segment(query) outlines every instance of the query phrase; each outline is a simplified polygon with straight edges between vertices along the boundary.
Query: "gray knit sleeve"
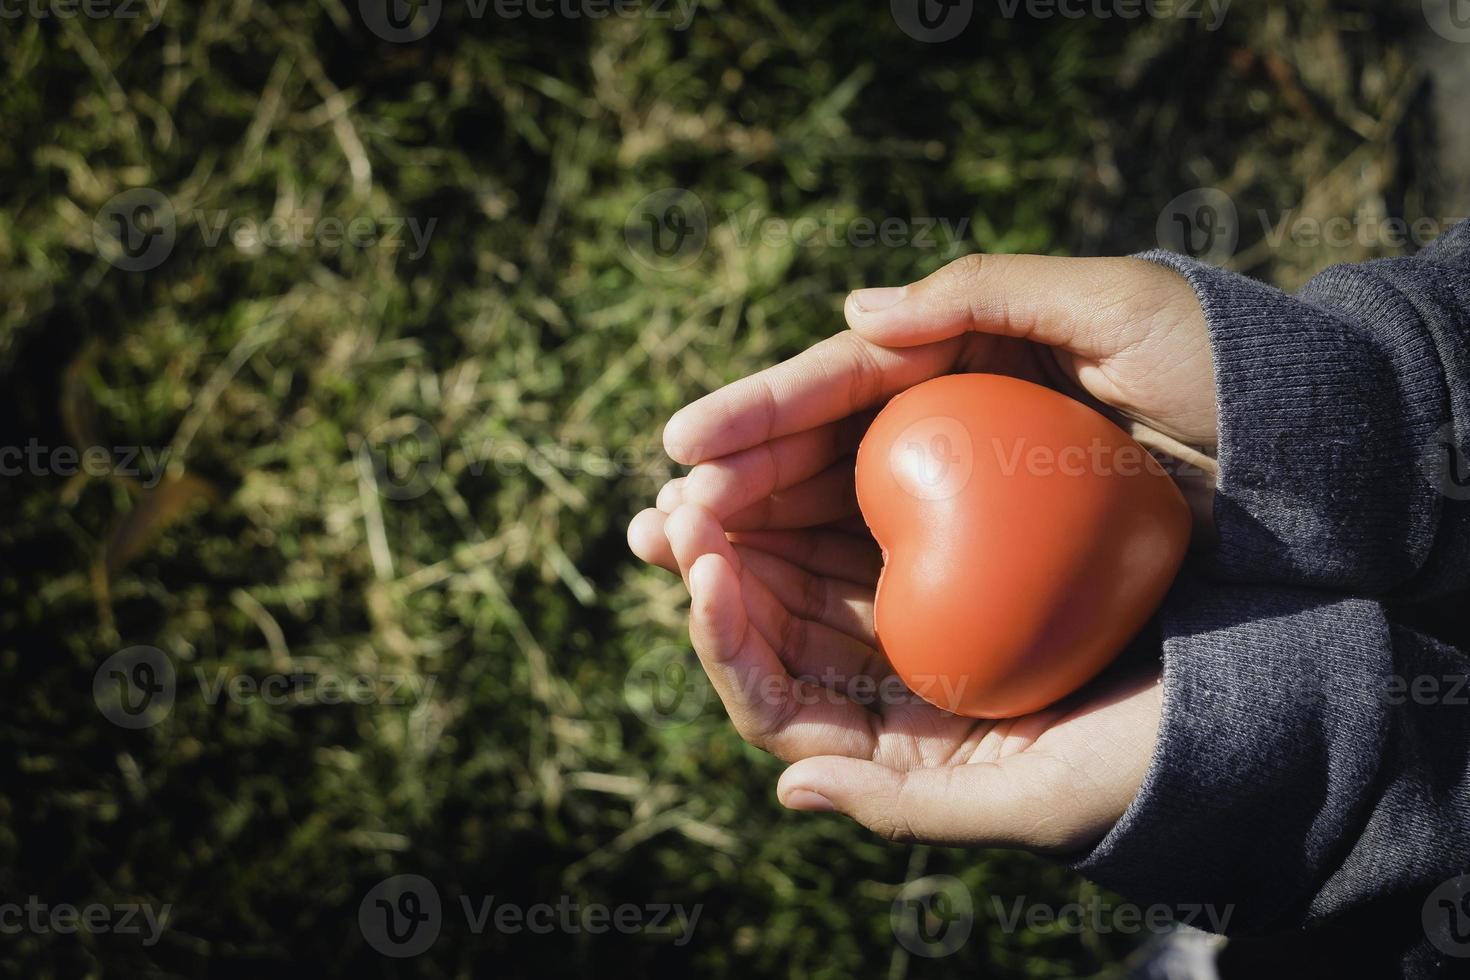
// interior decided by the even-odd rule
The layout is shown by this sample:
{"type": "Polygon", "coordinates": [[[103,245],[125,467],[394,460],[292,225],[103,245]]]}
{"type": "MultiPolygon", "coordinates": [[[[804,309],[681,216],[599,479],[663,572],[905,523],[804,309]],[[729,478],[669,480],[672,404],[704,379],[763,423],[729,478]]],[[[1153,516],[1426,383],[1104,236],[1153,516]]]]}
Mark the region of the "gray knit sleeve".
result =
{"type": "Polygon", "coordinates": [[[1470,868],[1470,618],[1470,471],[1470,225],[1462,225],[1421,256],[1331,269],[1294,296],[1166,252],[1144,256],[1181,272],[1197,291],[1210,327],[1220,408],[1220,470],[1215,502],[1219,547],[1193,560],[1161,609],[1164,705],[1158,745],[1145,781],[1125,816],[1074,868],[1136,901],[1231,911],[1226,932],[1249,933],[1346,922],[1391,906],[1401,908],[1405,942],[1421,965],[1446,962],[1418,919],[1432,888],[1470,868]],[[1453,613],[1421,629],[1426,603],[1453,613]]]}
{"type": "Polygon", "coordinates": [[[1206,904],[1219,916],[1228,910],[1227,932],[1257,932],[1316,924],[1383,896],[1402,895],[1421,901],[1430,888],[1470,868],[1470,720],[1464,651],[1390,622],[1382,605],[1365,598],[1340,598],[1309,590],[1223,585],[1187,575],[1176,586],[1162,616],[1165,696],[1158,746],[1144,783],[1126,814],[1097,847],[1074,865],[1079,871],[1141,903],[1163,903],[1175,909],[1206,904]]]}
{"type": "Polygon", "coordinates": [[[1193,286],[1209,322],[1219,402],[1219,478],[1214,510],[1221,541],[1208,570],[1221,580],[1318,587],[1363,594],[1438,596],[1470,587],[1470,296],[1470,226],[1467,221],[1419,256],[1335,267],[1315,277],[1294,297],[1252,280],[1164,251],[1141,256],[1179,271],[1193,286]]]}

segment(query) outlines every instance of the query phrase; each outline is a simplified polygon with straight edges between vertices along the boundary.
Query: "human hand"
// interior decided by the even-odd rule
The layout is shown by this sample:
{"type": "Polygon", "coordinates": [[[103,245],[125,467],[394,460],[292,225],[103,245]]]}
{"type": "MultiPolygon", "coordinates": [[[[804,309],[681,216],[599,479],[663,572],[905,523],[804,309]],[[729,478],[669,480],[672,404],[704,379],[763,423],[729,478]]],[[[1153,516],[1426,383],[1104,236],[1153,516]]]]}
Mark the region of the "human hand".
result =
{"type": "Polygon", "coordinates": [[[961,260],[908,287],[854,293],[845,306],[851,329],[786,362],[727,386],[678,412],[665,429],[666,450],[693,470],[662,488],[657,507],[641,512],[629,527],[629,544],[642,558],[683,573],[694,597],[691,634],[721,692],[742,735],[795,764],[781,780],[781,799],[796,808],[825,808],[808,790],[883,831],[905,837],[918,831],[881,823],[918,805],[928,820],[961,820],[923,830],[925,839],[1068,849],[1105,830],[1136,793],[1153,746],[1161,703],[1155,677],[1114,684],[1023,719],[984,723],[949,715],[913,697],[906,704],[865,704],[817,693],[891,675],[871,633],[872,592],[881,559],[857,515],[850,458],[872,415],[889,397],[928,378],[961,370],[1003,373],[1049,385],[1115,414],[1144,445],[1199,465],[1184,488],[1199,523],[1208,526],[1215,428],[1213,368],[1204,319],[1190,287],[1174,272],[1141,260],[991,256],[961,260]],[[1005,832],[974,814],[971,800],[948,817],[951,781],[990,793],[1008,785],[1013,795],[994,812],[1000,819],[1041,821],[1031,833],[1005,832]],[[710,616],[744,624],[738,641],[709,630],[710,616]],[[809,706],[780,693],[782,685],[818,697],[809,706]],[[721,657],[742,657],[735,686],[721,657]],[[909,786],[929,803],[903,797],[909,786]],[[1000,756],[1024,745],[1004,767],[1000,756]]]}
{"type": "Polygon", "coordinates": [[[691,593],[690,634],[695,650],[740,735],[750,743],[792,763],[778,782],[778,798],[793,810],[839,810],[887,838],[973,846],[1010,846],[1063,854],[1097,841],[1122,815],[1139,788],[1152,754],[1162,705],[1157,672],[1091,686],[1080,694],[1027,717],[979,721],[945,712],[904,688],[879,651],[872,623],[873,596],[881,561],[873,541],[834,527],[729,533],[698,504],[682,504],[662,522],[660,530],[691,593]]]}
{"type": "Polygon", "coordinates": [[[1055,388],[1109,414],[1149,449],[1188,464],[1176,475],[1195,515],[1198,533],[1212,530],[1213,456],[1217,441],[1213,361],[1204,317],[1191,287],[1178,273],[1141,259],[976,255],[957,260],[916,284],[853,292],[844,306],[850,329],[829,338],[791,359],[713,392],[676,413],[665,428],[665,450],[678,462],[698,465],[663,496],[702,504],[729,527],[818,524],[857,513],[851,488],[852,453],[875,410],[897,393],[930,378],[949,373],[981,371],[1011,375],[1055,388]]]}

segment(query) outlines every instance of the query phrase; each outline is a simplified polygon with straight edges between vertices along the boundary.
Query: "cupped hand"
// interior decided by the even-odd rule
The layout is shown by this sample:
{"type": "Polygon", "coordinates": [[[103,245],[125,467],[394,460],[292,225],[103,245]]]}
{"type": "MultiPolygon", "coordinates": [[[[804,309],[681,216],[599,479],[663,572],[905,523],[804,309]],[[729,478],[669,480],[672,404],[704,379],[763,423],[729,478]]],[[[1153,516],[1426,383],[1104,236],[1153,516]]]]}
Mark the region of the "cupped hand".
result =
{"type": "Polygon", "coordinates": [[[850,328],[785,362],[724,387],[677,412],[664,430],[669,456],[694,468],[662,489],[656,506],[640,513],[629,527],[629,544],[641,558],[681,572],[691,592],[690,632],[696,649],[742,736],[793,764],[781,779],[778,795],[793,809],[839,809],[890,837],[1064,851],[1092,842],[1119,818],[1141,784],[1156,738],[1161,702],[1157,674],[1099,685],[1035,715],[995,722],[951,716],[903,690],[882,657],[870,621],[880,557],[856,510],[852,455],[872,416],[888,398],[928,378],[965,370],[1004,373],[1054,387],[1110,413],[1151,449],[1189,464],[1181,483],[1201,528],[1209,527],[1216,425],[1212,359],[1203,315],[1189,285],[1171,270],[1136,259],[1072,259],[1026,256],[971,256],[909,286],[857,291],[844,306],[850,328]]]}
{"type": "Polygon", "coordinates": [[[792,764],[778,782],[779,799],[791,809],[842,812],[889,839],[978,846],[1009,846],[1056,853],[1074,851],[1098,840],[1122,815],[1144,778],[1156,738],[1161,702],[1157,673],[1114,680],[1039,712],[1012,720],[977,720],[946,713],[905,688],[880,653],[872,624],[873,593],[882,561],[871,539],[836,526],[729,533],[700,505],[685,503],[655,521],[691,594],[690,636],[700,660],[737,730],[744,739],[792,764]]]}

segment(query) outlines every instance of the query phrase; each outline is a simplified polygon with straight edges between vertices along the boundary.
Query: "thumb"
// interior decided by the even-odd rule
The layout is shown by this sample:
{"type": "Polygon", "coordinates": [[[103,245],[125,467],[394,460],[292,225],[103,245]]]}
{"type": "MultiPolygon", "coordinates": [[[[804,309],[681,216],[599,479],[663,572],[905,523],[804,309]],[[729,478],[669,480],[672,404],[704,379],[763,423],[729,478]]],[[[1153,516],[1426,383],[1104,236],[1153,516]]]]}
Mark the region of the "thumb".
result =
{"type": "Polygon", "coordinates": [[[888,347],[904,347],[937,342],[970,331],[1027,339],[1099,360],[1122,351],[1148,334],[1152,317],[1176,303],[1194,304],[1192,288],[1178,275],[1149,261],[1130,258],[1077,258],[1024,255],[971,254],[954,261],[921,280],[906,286],[856,290],[848,296],[844,310],[849,327],[867,340],[888,347]]]}
{"type": "Polygon", "coordinates": [[[841,812],[888,840],[934,843],[951,846],[1020,847],[1044,850],[1065,850],[1073,845],[1073,835],[1052,820],[1066,810],[1067,802],[1049,790],[1042,773],[1025,771],[1036,768],[1019,755],[998,763],[984,762],[941,768],[899,771],[871,761],[835,756],[812,757],[796,762],[785,771],[778,782],[777,795],[783,805],[796,810],[841,812]]]}

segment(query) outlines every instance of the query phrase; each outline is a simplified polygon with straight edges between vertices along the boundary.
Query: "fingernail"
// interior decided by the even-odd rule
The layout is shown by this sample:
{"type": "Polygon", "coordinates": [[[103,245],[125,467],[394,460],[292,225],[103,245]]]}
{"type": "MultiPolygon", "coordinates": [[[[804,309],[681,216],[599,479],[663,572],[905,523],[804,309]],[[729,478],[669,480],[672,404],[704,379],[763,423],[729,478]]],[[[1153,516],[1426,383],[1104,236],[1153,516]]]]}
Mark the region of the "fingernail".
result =
{"type": "Polygon", "coordinates": [[[855,306],[860,312],[876,312],[892,307],[902,300],[906,292],[906,286],[893,287],[889,286],[859,289],[852,293],[852,299],[855,306]]]}
{"type": "Polygon", "coordinates": [[[813,812],[829,812],[835,810],[834,804],[825,797],[815,792],[804,789],[794,789],[787,792],[782,802],[787,807],[794,810],[813,812]]]}

